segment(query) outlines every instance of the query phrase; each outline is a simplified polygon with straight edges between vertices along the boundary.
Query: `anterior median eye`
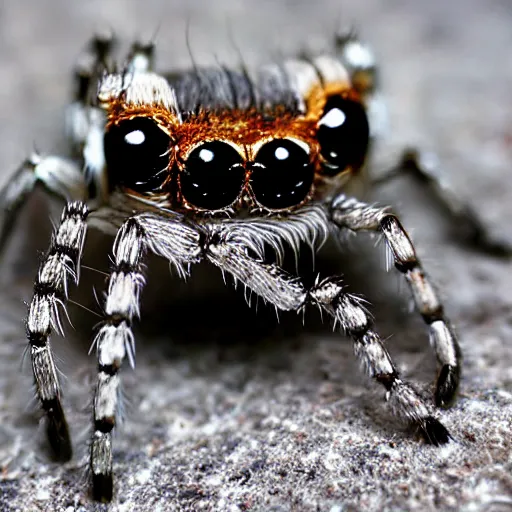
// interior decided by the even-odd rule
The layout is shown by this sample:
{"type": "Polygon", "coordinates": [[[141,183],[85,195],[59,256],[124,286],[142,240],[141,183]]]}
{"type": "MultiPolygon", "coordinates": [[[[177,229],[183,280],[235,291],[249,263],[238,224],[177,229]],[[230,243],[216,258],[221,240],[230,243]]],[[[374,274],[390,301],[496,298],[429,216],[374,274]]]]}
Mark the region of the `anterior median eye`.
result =
{"type": "Polygon", "coordinates": [[[225,142],[218,141],[204,143],[194,149],[186,159],[185,166],[180,176],[181,193],[187,202],[196,207],[209,210],[218,210],[232,205],[240,195],[245,179],[245,170],[243,166],[243,159],[233,146],[225,142]]]}
{"type": "Polygon", "coordinates": [[[104,149],[110,185],[123,185],[141,192],[147,192],[159,187],[167,177],[167,170],[169,163],[168,151],[170,144],[170,138],[152,119],[145,117],[130,118],[111,126],[105,134],[104,139],[104,149]]]}
{"type": "Polygon", "coordinates": [[[369,127],[366,113],[362,104],[337,95],[329,98],[324,108],[323,115],[318,124],[317,138],[320,145],[321,154],[326,161],[325,172],[332,175],[344,170],[347,166],[359,167],[364,161],[368,147],[369,137],[369,127]]]}
{"type": "Polygon", "coordinates": [[[289,139],[275,139],[261,146],[253,164],[250,183],[256,200],[263,206],[272,209],[282,209],[300,204],[309,193],[314,177],[314,170],[308,150],[300,144],[289,139]]]}

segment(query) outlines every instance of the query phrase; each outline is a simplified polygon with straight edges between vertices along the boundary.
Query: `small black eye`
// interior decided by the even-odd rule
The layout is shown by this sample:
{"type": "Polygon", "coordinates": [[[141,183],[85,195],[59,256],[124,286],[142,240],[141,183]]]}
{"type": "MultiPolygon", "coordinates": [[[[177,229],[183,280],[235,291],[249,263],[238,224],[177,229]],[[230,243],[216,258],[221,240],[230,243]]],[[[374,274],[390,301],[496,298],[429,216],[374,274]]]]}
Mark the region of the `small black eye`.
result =
{"type": "Polygon", "coordinates": [[[168,151],[170,144],[170,138],[153,120],[145,117],[138,117],[122,121],[111,126],[104,136],[104,149],[109,178],[110,186],[123,185],[141,192],[150,191],[160,186],[166,178],[169,161],[168,151]]]}
{"type": "Polygon", "coordinates": [[[309,193],[314,177],[314,170],[308,151],[299,144],[288,139],[274,139],[261,147],[252,166],[251,186],[256,199],[261,205],[271,209],[281,209],[300,204],[309,193]]]}
{"type": "Polygon", "coordinates": [[[345,99],[340,96],[332,96],[326,103],[323,115],[318,124],[317,138],[320,145],[322,155],[327,163],[325,173],[333,175],[343,170],[348,166],[359,167],[364,161],[368,147],[369,137],[369,129],[368,120],[363,105],[355,101],[345,99]]]}
{"type": "Polygon", "coordinates": [[[234,203],[240,194],[245,180],[245,171],[242,158],[238,152],[229,144],[221,141],[214,141],[205,143],[197,147],[189,154],[180,177],[181,191],[187,202],[199,208],[210,210],[218,210],[229,206],[234,203]]]}

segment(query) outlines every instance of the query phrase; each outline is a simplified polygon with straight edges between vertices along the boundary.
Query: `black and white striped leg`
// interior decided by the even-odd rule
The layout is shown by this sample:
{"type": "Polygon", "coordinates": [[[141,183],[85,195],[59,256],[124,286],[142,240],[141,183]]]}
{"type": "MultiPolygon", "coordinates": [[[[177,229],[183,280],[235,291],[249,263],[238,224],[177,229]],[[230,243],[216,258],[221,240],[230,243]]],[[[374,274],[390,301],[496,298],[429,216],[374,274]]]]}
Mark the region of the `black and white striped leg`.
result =
{"type": "Polygon", "coordinates": [[[121,227],[114,245],[114,265],[109,280],[105,306],[105,319],[94,340],[98,358],[98,376],[93,408],[94,420],[94,432],[91,445],[90,460],[94,500],[106,502],[112,500],[113,490],[112,463],[112,432],[115,427],[120,398],[120,380],[119,371],[126,356],[131,365],[134,366],[134,340],[131,328],[132,320],[139,315],[139,296],[144,283],[142,272],[142,261],[145,250],[145,237],[142,229],[135,219],[130,219],[121,227]]]}
{"type": "Polygon", "coordinates": [[[419,395],[411,385],[401,379],[395,366],[379,335],[372,327],[370,317],[363,305],[361,299],[344,292],[341,279],[335,277],[326,279],[312,288],[309,293],[309,297],[323,309],[329,312],[342,327],[345,333],[353,339],[355,353],[369,375],[375,380],[384,386],[387,392],[386,398],[395,416],[416,426],[427,442],[436,445],[444,444],[449,441],[450,436],[447,430],[433,415],[430,407],[419,395]]]}
{"type": "Polygon", "coordinates": [[[52,329],[62,334],[62,328],[59,316],[59,306],[65,307],[67,296],[68,279],[71,278],[76,284],[79,276],[79,265],[87,228],[86,221],[88,213],[87,207],[81,202],[67,203],[63,211],[60,224],[52,239],[50,248],[40,265],[34,288],[34,294],[30,304],[26,327],[36,388],[41,405],[47,416],[47,436],[56,458],[63,461],[69,460],[73,454],[68,428],[61,401],[61,390],[50,344],[50,336],[52,329]]]}
{"type": "Polygon", "coordinates": [[[437,406],[445,406],[451,403],[455,397],[459,384],[462,358],[456,334],[449,321],[444,314],[444,309],[440,299],[431,281],[425,272],[417,256],[413,245],[407,233],[396,216],[390,213],[385,209],[373,207],[365,203],[340,195],[331,205],[330,212],[332,222],[339,227],[355,231],[378,231],[382,232],[393,255],[395,266],[404,276],[410,286],[416,307],[429,327],[430,340],[435,352],[438,363],[439,369],[435,393],[435,401],[437,406]]]}
{"type": "Polygon", "coordinates": [[[209,245],[207,255],[208,259],[223,270],[228,272],[266,300],[283,310],[300,310],[308,304],[314,304],[326,311],[339,323],[346,334],[352,337],[356,355],[363,364],[371,377],[384,386],[387,392],[386,397],[395,416],[416,426],[427,441],[436,445],[448,442],[450,438],[448,431],[434,416],[431,408],[411,385],[401,379],[379,335],[372,327],[370,316],[362,304],[362,300],[345,292],[340,278],[328,278],[315,285],[311,290],[307,291],[299,279],[287,273],[274,264],[267,264],[250,256],[244,248],[229,242],[229,236],[217,235],[209,245]]]}

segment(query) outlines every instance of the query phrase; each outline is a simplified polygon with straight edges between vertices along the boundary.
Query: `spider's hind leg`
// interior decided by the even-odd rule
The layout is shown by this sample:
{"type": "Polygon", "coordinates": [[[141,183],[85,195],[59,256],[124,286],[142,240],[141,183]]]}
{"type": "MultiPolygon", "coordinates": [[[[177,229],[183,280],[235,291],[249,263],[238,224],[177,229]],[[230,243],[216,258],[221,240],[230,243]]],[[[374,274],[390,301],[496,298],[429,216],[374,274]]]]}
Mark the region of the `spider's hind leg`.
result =
{"type": "Polygon", "coordinates": [[[87,189],[82,172],[76,164],[64,158],[56,156],[42,156],[34,152],[23,162],[14,174],[0,191],[0,252],[4,249],[14,226],[19,213],[36,187],[37,183],[41,184],[47,191],[69,201],[87,199],[87,189]]]}
{"type": "Polygon", "coordinates": [[[75,86],[74,100],[85,105],[90,104],[97,92],[95,88],[98,79],[104,71],[113,67],[112,57],[111,56],[116,44],[114,36],[110,30],[96,33],[89,42],[85,50],[79,58],[75,66],[74,74],[75,86]]]}
{"type": "Polygon", "coordinates": [[[113,34],[109,31],[97,33],[89,42],[86,49],[77,60],[74,71],[74,91],[72,101],[66,110],[65,131],[72,145],[75,157],[82,158],[83,150],[90,132],[90,128],[100,116],[93,115],[96,110],[93,106],[96,101],[98,82],[104,71],[113,69],[113,64],[111,56],[115,46],[115,40],[113,34]]]}
{"type": "Polygon", "coordinates": [[[149,42],[136,41],[132,44],[128,59],[128,69],[132,72],[152,72],[154,67],[154,60],[155,46],[153,42],[149,41],[149,42]]]}
{"type": "Polygon", "coordinates": [[[424,186],[441,206],[448,217],[456,228],[457,236],[466,243],[475,248],[496,257],[512,257],[512,244],[492,235],[476,211],[468,204],[461,199],[453,188],[444,177],[435,155],[412,148],[407,148],[403,152],[397,164],[372,180],[374,186],[382,185],[402,176],[411,175],[419,185],[424,186]]]}

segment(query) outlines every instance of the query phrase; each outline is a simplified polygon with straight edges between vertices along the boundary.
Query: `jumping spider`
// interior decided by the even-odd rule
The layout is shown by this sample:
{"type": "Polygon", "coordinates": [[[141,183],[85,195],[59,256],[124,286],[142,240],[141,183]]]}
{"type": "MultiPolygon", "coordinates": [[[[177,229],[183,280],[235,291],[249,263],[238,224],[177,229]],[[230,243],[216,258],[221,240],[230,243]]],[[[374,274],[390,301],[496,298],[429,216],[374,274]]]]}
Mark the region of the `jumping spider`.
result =
{"type": "MultiPolygon", "coordinates": [[[[331,54],[311,55],[261,67],[253,73],[222,68],[197,68],[164,76],[153,72],[153,45],[134,44],[125,66],[119,73],[111,65],[112,39],[97,37],[77,72],[77,98],[68,110],[68,131],[77,157],[73,161],[51,156],[32,156],[19,169],[1,193],[2,218],[0,239],[3,244],[11,230],[16,214],[37,183],[68,201],[38,272],[26,324],[37,394],[46,416],[48,440],[58,460],[70,460],[73,449],[62,404],[59,380],[50,344],[51,330],[62,332],[58,308],[66,303],[69,279],[77,284],[81,257],[88,225],[116,235],[104,309],[105,317],[93,341],[98,359],[98,375],[93,406],[94,428],[89,456],[94,499],[109,502],[113,495],[112,456],[112,431],[116,424],[121,366],[125,358],[134,366],[134,339],[130,325],[139,314],[139,297],[144,284],[143,261],[149,251],[169,260],[181,276],[188,275],[192,264],[207,260],[279,309],[300,311],[311,303],[332,316],[342,332],[353,339],[355,354],[370,376],[385,387],[387,402],[395,416],[414,425],[427,441],[437,445],[449,442],[450,433],[435,417],[433,406],[400,376],[361,299],[346,292],[340,277],[326,277],[307,290],[300,279],[279,267],[286,247],[297,255],[302,242],[316,248],[329,236],[338,236],[340,230],[378,232],[384,237],[397,269],[409,284],[416,307],[427,325],[439,368],[435,389],[435,406],[445,406],[454,399],[460,379],[461,355],[456,337],[439,297],[417,257],[413,244],[397,217],[387,209],[372,206],[348,196],[351,184],[365,173],[369,147],[379,129],[380,115],[376,68],[372,52],[353,35],[337,38],[331,54]],[[269,263],[264,254],[271,247],[277,260],[269,263]]],[[[414,163],[415,170],[430,180],[430,175],[414,163]]]]}

